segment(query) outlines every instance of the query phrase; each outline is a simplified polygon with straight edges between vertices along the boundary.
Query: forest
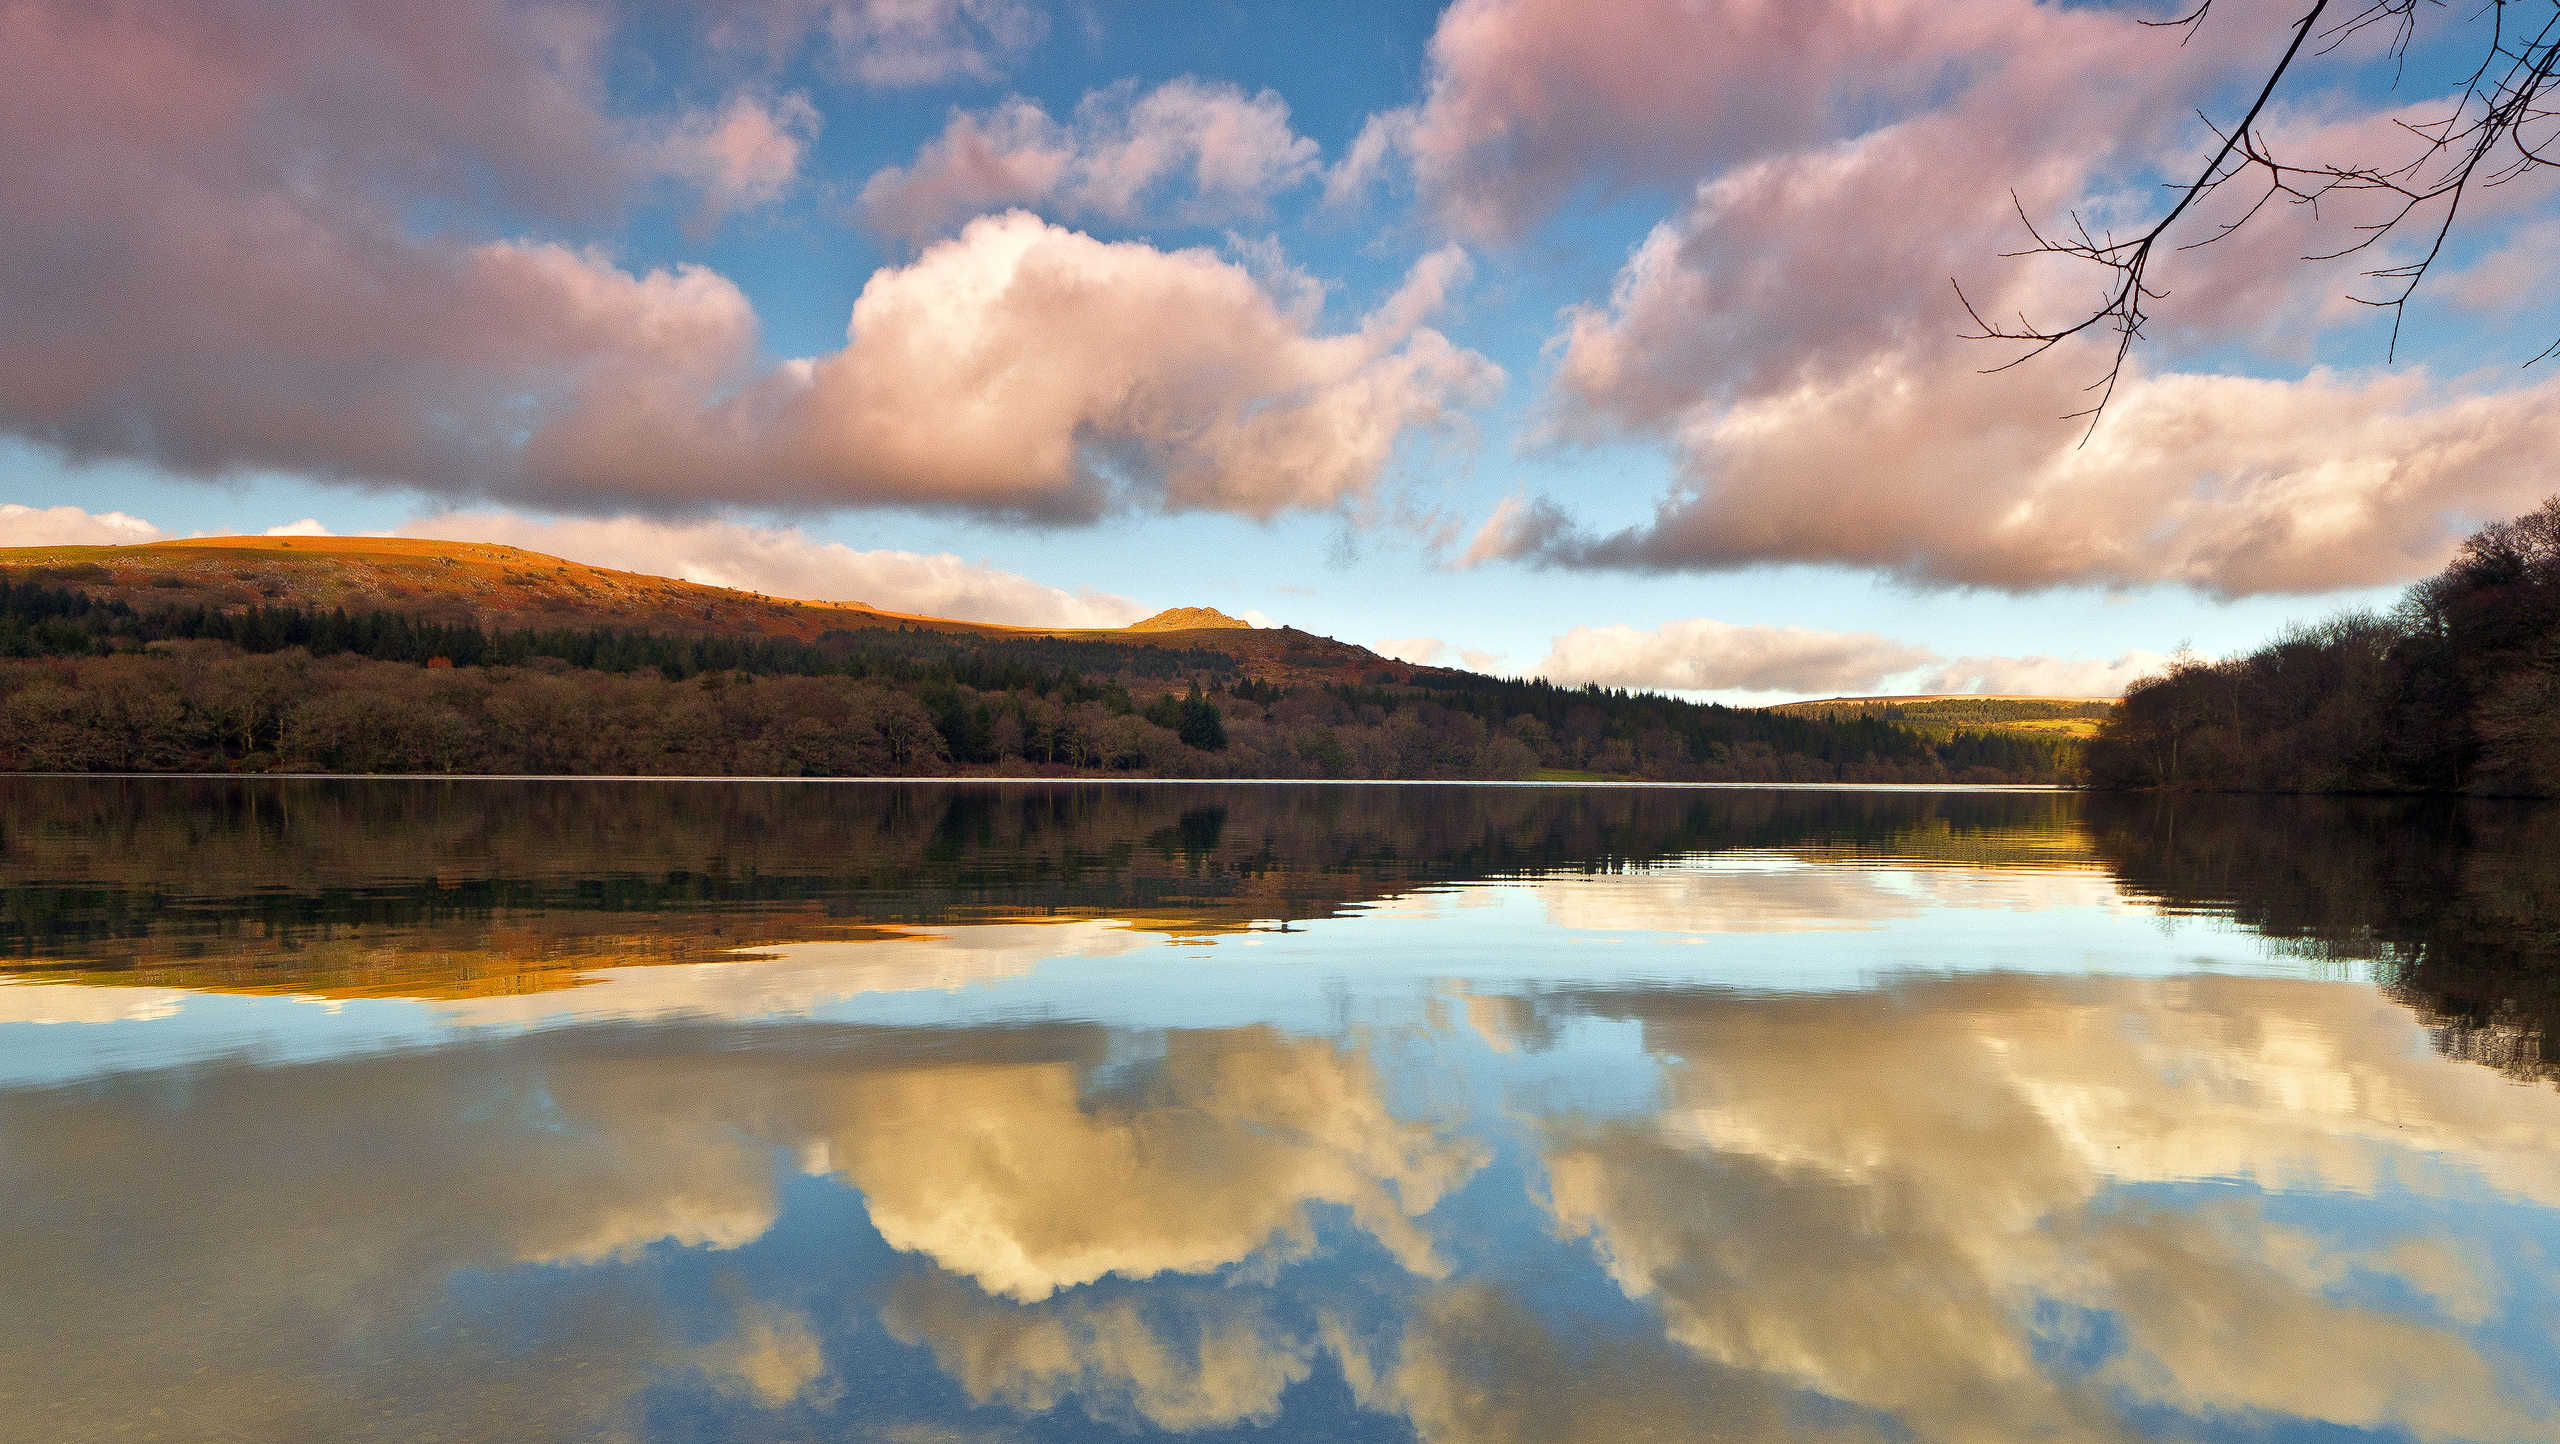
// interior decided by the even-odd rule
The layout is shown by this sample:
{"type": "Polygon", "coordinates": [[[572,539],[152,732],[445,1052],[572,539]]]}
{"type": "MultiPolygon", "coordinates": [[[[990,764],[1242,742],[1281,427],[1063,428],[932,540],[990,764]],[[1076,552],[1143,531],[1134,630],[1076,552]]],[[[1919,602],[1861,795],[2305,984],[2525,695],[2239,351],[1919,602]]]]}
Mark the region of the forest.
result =
{"type": "Polygon", "coordinates": [[[2181,655],[2164,675],[2135,684],[2089,746],[2089,782],[2096,787],[2316,793],[2462,793],[2510,796],[2560,796],[2560,496],[2524,517],[2489,525],[2470,537],[2444,571],[2413,586],[2390,613],[2352,613],[2295,629],[2255,652],[2219,662],[2181,655]]]}
{"type": "Polygon", "coordinates": [[[1603,689],[1439,672],[1283,685],[1244,676],[1236,657],[1222,652],[1077,639],[999,638],[918,630],[831,632],[812,641],[601,630],[495,632],[395,613],[316,612],[286,607],[142,609],[92,598],[54,578],[0,579],[0,770],[55,772],[271,772],[830,776],[986,774],[1399,779],[1587,779],[1830,782],[2067,781],[2077,761],[2071,741],[1967,730],[1936,735],[1877,716],[1805,717],[1603,689]]]}

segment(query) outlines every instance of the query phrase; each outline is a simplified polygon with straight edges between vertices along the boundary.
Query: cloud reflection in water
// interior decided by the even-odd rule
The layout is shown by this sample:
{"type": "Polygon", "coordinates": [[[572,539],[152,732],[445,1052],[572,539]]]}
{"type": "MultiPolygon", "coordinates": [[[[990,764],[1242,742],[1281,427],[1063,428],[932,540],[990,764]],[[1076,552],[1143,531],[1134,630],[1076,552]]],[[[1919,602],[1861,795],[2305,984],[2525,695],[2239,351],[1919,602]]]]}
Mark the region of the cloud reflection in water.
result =
{"type": "MultiPolygon", "coordinates": [[[[2090,972],[2075,945],[2157,925],[2060,813],[2044,838],[2001,800],[1993,828],[1902,843],[1861,816],[1803,847],[1753,813],[1750,844],[1575,871],[1406,880],[1325,874],[1317,893],[1353,904],[1284,935],[1232,933],[1293,876],[1255,876],[1206,953],[1103,911],[1104,883],[1052,920],[862,920],[863,940],[763,943],[735,962],[592,970],[577,987],[299,1008],[337,1051],[175,1050],[0,1093],[0,1434],[38,1438],[878,1438],[1369,1437],[1524,1444],[1656,1438],[1953,1440],[2305,1437],[2340,1428],[2423,1441],[2560,1439],[2560,1337],[2549,1250],[2560,1237],[2560,1090],[2435,1047],[2445,1025],[2388,991],[2278,957],[2236,977],[2171,963],[2161,977],[2090,972]],[[385,1045],[366,1020],[403,1007],[437,1021],[385,1045]],[[2028,927],[1986,969],[1982,940],[2005,919],[2028,927]],[[1736,958],[1795,960],[1741,979],[1736,958]]],[[[189,1026],[203,993],[49,983],[0,986],[0,1042],[92,1032],[144,1039],[189,1026]]]]}

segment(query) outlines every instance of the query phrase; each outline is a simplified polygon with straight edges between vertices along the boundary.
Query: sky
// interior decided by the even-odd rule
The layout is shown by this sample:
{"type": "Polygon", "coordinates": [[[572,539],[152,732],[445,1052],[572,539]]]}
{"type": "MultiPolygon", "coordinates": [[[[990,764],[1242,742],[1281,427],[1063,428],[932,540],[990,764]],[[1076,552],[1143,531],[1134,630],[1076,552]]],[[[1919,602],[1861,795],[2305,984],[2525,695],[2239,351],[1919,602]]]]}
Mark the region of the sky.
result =
{"type": "MultiPolygon", "coordinates": [[[[1941,690],[2110,695],[2181,645],[2225,655],[2342,608],[2386,605],[2476,528],[2560,492],[2560,378],[2526,362],[2559,335],[2560,207],[2546,171],[2474,195],[2392,349],[2366,273],[2415,254],[2406,235],[2337,261],[2371,207],[2273,205],[2221,241],[2163,254],[2154,322],[2095,428],[2081,418],[2106,347],[2078,341],[2004,371],[2015,349],[1972,338],[1956,287],[1987,315],[2070,321],[2096,305],[2105,276],[2025,248],[2026,224],[2138,228],[2202,159],[2281,50],[2298,4],[2222,0],[2193,32],[2156,28],[2164,7],[1995,0],[1460,0],[1454,4],[1109,4],[1054,0],[449,0],[10,0],[0,29],[0,544],[111,542],[278,529],[472,538],[764,592],[1033,625],[1111,625],[1194,604],[1448,665],[1737,701],[1941,690]]],[[[2478,51],[2471,11],[2443,9],[2396,61],[2377,32],[2323,38],[2270,112],[2288,158],[2399,160],[2478,51]]],[[[2204,240],[2250,199],[2232,191],[2193,212],[2181,240],[2204,240]]]]}

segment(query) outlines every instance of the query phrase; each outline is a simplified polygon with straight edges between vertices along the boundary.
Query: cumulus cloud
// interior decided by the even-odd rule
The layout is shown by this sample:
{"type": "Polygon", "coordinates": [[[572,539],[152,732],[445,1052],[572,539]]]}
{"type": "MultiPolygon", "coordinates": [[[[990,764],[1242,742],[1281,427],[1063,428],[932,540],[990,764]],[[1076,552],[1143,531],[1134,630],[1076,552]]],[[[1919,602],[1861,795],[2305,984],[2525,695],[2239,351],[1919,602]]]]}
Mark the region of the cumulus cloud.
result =
{"type": "Polygon", "coordinates": [[[1087,1094],[1082,1068],[1064,1062],[938,1067],[866,1078],[839,1097],[841,1125],[826,1135],[826,1160],[864,1193],[874,1226],[893,1247],[922,1254],[992,1294],[1032,1303],[1111,1274],[1133,1279],[1212,1271],[1267,1251],[1275,1258],[1302,1257],[1315,1246],[1311,1207],[1339,1206],[1407,1270],[1435,1278],[1448,1271],[1418,1220],[1484,1164],[1482,1146],[1394,1116],[1365,1057],[1321,1043],[1246,1030],[1213,1037],[1170,1039],[1158,1089],[1137,1107],[1102,1106],[1087,1094]]]}
{"type": "Polygon", "coordinates": [[[741,93],[718,109],[693,112],[676,122],[656,145],[656,165],[665,173],[690,181],[701,197],[690,228],[700,234],[728,212],[768,204],[780,198],[796,180],[807,147],[821,126],[818,113],[805,96],[795,94],[769,99],[741,93]]]}
{"type": "Polygon", "coordinates": [[[1848,691],[1875,687],[1887,675],[1909,671],[1936,659],[1928,650],[1871,633],[1838,633],[1791,626],[1737,625],[1703,618],[1673,621],[1651,632],[1629,626],[1578,627],[1556,639],[1538,674],[1560,683],[1677,690],[1848,691]]]}
{"type": "Polygon", "coordinates": [[[731,51],[760,52],[776,65],[799,53],[814,35],[835,71],[877,88],[904,88],[960,79],[986,81],[998,78],[1006,65],[1046,37],[1050,25],[1045,9],[1022,0],[758,0],[734,9],[711,29],[713,43],[731,51]]]}
{"type": "Polygon", "coordinates": [[[723,1392],[741,1396],[766,1409],[778,1408],[804,1397],[821,1403],[830,1401],[838,1391],[827,1386],[821,1342],[804,1314],[767,1305],[750,1305],[742,1309],[736,1332],[694,1352],[690,1361],[723,1392]]]}
{"type": "Polygon", "coordinates": [[[0,151],[0,242],[18,261],[0,273],[0,427],[81,457],[130,457],[205,475],[269,468],[375,481],[449,482],[504,454],[502,414],[524,424],[565,388],[640,373],[719,385],[753,354],[755,318],[737,289],[698,267],[628,275],[599,254],[562,245],[419,232],[417,217],[495,202],[565,226],[612,212],[656,162],[656,149],[603,109],[597,57],[608,27],[588,10],[467,0],[426,17],[397,7],[146,3],[109,10],[55,3],[15,6],[0,16],[0,128],[31,139],[0,151]]]}
{"type": "Polygon", "coordinates": [[[1025,1309],[993,1299],[940,1274],[901,1279],[882,1306],[881,1321],[893,1339],[931,1347],[937,1362],[980,1405],[995,1403],[1029,1414],[1044,1414],[1071,1400],[1098,1421],[1178,1432],[1277,1420],[1283,1392],[1311,1372],[1315,1340],[1276,1321],[1268,1308],[1235,1291],[1153,1290],[1145,1310],[1128,1298],[1101,1300],[1075,1295],[1025,1309]]]}
{"type": "Polygon", "coordinates": [[[1699,618],[1674,620],[1652,630],[1628,626],[1578,627],[1556,638],[1535,673],[1554,682],[1664,691],[1727,691],[1825,695],[1965,693],[2108,697],[2118,696],[2131,681],[2162,669],[2165,657],[2136,649],[2107,662],[2050,656],[1967,656],[1950,661],[1930,649],[1869,632],[1849,633],[1790,626],[1739,624],[1699,618]]]}
{"type": "Polygon", "coordinates": [[[0,1229],[0,1264],[35,1304],[30,1323],[74,1352],[49,1363],[24,1350],[0,1351],[0,1386],[106,1420],[162,1408],[237,1437],[271,1437],[287,1415],[338,1438],[392,1404],[423,1431],[456,1437],[611,1434],[644,1388],[684,1374],[753,1407],[825,1403],[845,1387],[828,1369],[829,1347],[866,1320],[729,1289],[673,1316],[649,1300],[657,1275],[642,1260],[672,1247],[736,1248],[765,1235],[779,1216],[788,1165],[855,1181],[884,1238],[950,1267],[884,1281],[881,1321],[896,1338],[925,1345],[971,1396],[1028,1410],[1074,1400],[1099,1417],[1186,1430],[1268,1415],[1316,1352],[1304,1323],[1266,1318],[1262,1290],[1189,1277],[1249,1260],[1305,1258],[1344,1213],[1407,1266],[1443,1274],[1423,1219],[1487,1160],[1482,1144],[1397,1115],[1365,1054],[1257,1028],[1170,1035],[1155,1082],[1132,1090],[1107,1029],[1046,1025],[872,1030],[868,1045],[732,1049],[721,1029],[651,1028],[630,1048],[595,1048],[557,1030],[514,1035],[494,1046],[278,1069],[207,1067],[183,1110],[147,1107],[133,1090],[95,1090],[55,1114],[11,1118],[11,1166],[49,1197],[129,1200],[111,1259],[73,1257],[32,1228],[0,1229]],[[581,1301],[535,1355],[494,1340],[482,1354],[446,1329],[455,1277],[500,1277],[516,1265],[597,1265],[570,1287],[581,1301]],[[199,1397],[206,1369],[269,1370],[274,1386],[199,1397]],[[1111,1271],[1135,1279],[1170,1271],[1141,1301],[1071,1288],[1111,1271]],[[186,1197],[137,1185],[171,1166],[207,1180],[186,1197]],[[305,1147],[240,1147],[294,1119],[305,1147]],[[166,1287],[181,1260],[191,1287],[166,1287]]]}
{"type": "Polygon", "coordinates": [[[2505,389],[2439,384],[2423,368],[2358,376],[2318,370],[2295,382],[2226,375],[2134,374],[2119,388],[2101,428],[2083,444],[2080,422],[2052,420],[2084,397],[2067,356],[2048,375],[1980,377],[1953,370],[1952,358],[1879,358],[1866,371],[1723,407],[1707,404],[1674,422],[1682,472],[1650,522],[1602,536],[1581,532],[1559,508],[1530,508],[1487,527],[1470,556],[1513,555],[1551,564],[1670,571],[1785,561],[1846,563],[1920,582],[2025,590],[2072,584],[2180,584],[2209,594],[2308,593],[2405,581],[2441,566],[2464,533],[2484,520],[2525,511],[2552,488],[2560,438],[2560,381],[2505,389]]]}
{"type": "Polygon", "coordinates": [[[1286,101],[1269,89],[1250,95],[1236,85],[1185,77],[1140,95],[1132,81],[1086,95],[1068,123],[1056,122],[1037,102],[1017,97],[984,112],[954,111],[941,135],[928,142],[909,166],[884,168],[865,184],[856,207],[867,226],[918,244],[974,216],[1019,205],[1058,216],[1126,222],[1151,211],[1188,224],[1261,215],[1268,197],[1314,175],[1318,146],[1292,130],[1286,101]]]}
{"type": "Polygon", "coordinates": [[[17,503],[0,504],[0,546],[15,547],[58,546],[113,546],[139,544],[163,539],[165,533],[149,522],[118,511],[93,514],[70,504],[40,509],[17,503]]]}
{"type": "Polygon", "coordinates": [[[1089,589],[1071,592],[948,553],[926,554],[894,549],[857,550],[842,543],[812,539],[797,527],[754,527],[721,521],[670,523],[642,517],[537,519],[504,512],[456,512],[405,523],[398,535],[502,543],[595,565],[798,599],[859,602],[885,610],[1021,626],[1106,628],[1124,626],[1149,610],[1131,599],[1089,589]]]}
{"type": "MultiPolygon", "coordinates": [[[[2438,565],[2469,525],[2528,506],[2552,486],[2560,382],[2314,370],[2293,379],[2136,369],[2084,448],[2084,385],[2107,364],[2097,347],[2067,347],[2015,372],[1976,374],[2009,355],[1971,342],[1949,276],[1990,316],[2066,317],[2087,304],[2092,277],[2063,263],[1999,260],[2022,240],[2016,213],[2121,225],[2151,212],[2153,177],[2200,163],[2181,118],[2209,99],[2277,17],[2234,12],[2211,53],[2175,51],[2126,12],[1995,0],[1959,6],[1826,4],[1784,12],[1745,3],[1629,5],[1598,17],[1558,0],[1467,0],[1442,18],[1425,99],[1379,119],[1336,176],[1401,162],[1445,225],[1470,234],[1515,235],[1595,176],[1684,184],[1687,202],[1630,254],[1605,302],[1566,311],[1544,439],[1559,446],[1645,437],[1668,445],[1677,471],[1651,522],[1609,535],[1585,535],[1558,507],[1521,506],[1495,518],[1470,555],[1667,572],[1788,561],[1844,564],[1924,583],[2029,590],[2063,584],[2182,585],[2213,594],[2308,592],[2401,581],[2438,565]]],[[[2336,294],[2373,256],[2323,269],[2295,259],[2356,238],[2354,200],[2279,209],[2209,250],[2162,257],[2155,337],[2173,350],[2239,343],[2291,364],[2355,309],[2336,294]]],[[[2285,152],[2299,161],[2407,146],[2406,108],[2284,117],[2285,152]]],[[[2235,194],[2210,199],[2194,219],[2201,235],[2244,202],[2235,194]]],[[[2514,262],[2500,259],[2479,280],[2492,290],[2514,262]]]]}
{"type": "MultiPolygon", "coordinates": [[[[571,1020],[663,1023],[708,1019],[739,1021],[811,1016],[866,994],[921,991],[955,991],[1027,975],[1040,965],[1058,960],[1123,956],[1154,945],[1156,940],[1118,921],[1075,919],[1055,922],[981,925],[876,938],[757,945],[746,957],[713,962],[607,967],[584,972],[574,988],[445,1000],[435,1006],[440,1017],[472,1027],[549,1027],[571,1020]]],[[[0,991],[0,1017],[13,995],[0,991]]]]}
{"type": "MultiPolygon", "coordinates": [[[[57,1190],[141,1200],[140,1179],[170,1168],[201,1180],[192,1202],[145,1205],[124,1218],[124,1244],[108,1258],[83,1260],[19,1226],[0,1241],[0,1262],[48,1335],[77,1351],[48,1365],[0,1350],[0,1385],[16,1396],[35,1391],[84,1420],[111,1420],[161,1409],[216,1437],[267,1438],[286,1431],[345,1438],[390,1407],[417,1433],[533,1437],[613,1432],[626,1399],[681,1348],[651,1308],[614,1306],[555,1331],[539,1366],[503,1347],[467,1368],[420,1353],[458,1272],[491,1278],[523,1264],[575,1265],[638,1257],[651,1243],[729,1248],[763,1234],[779,1211],[771,1147],[741,1137],[739,1107],[709,1102],[720,1086],[702,1073],[668,1075],[665,1059],[562,1058],[542,1074],[564,1127],[504,1119],[471,1137],[451,1127],[491,1097],[489,1063],[448,1053],[420,1055],[389,1069],[327,1062],[292,1071],[207,1067],[186,1114],[141,1121],[101,1094],[85,1116],[11,1120],[12,1164],[57,1190]],[[238,1146],[255,1119],[301,1118],[305,1153],[238,1146]],[[143,1128],[129,1153],[96,1145],[117,1114],[143,1128]],[[257,1390],[203,1390],[202,1378],[245,1369],[268,1381],[257,1390]],[[90,1363],[90,1349],[119,1337],[139,1351],[120,1364],[90,1363]],[[210,1211],[261,1216],[257,1230],[217,1226],[210,1211]],[[188,1288],[168,1288],[168,1267],[192,1259],[188,1288]]],[[[779,1319],[749,1313],[735,1347],[700,1359],[745,1390],[780,1393],[802,1354],[779,1319]]]]}
{"type": "MultiPolygon", "coordinates": [[[[1422,323],[1464,267],[1451,253],[1424,259],[1406,290],[1348,334],[1321,334],[1298,282],[1208,253],[1105,244],[1021,214],[983,222],[866,285],[841,352],[771,364],[753,306],[729,279],[694,264],[632,272],[604,251],[546,240],[490,239],[473,216],[530,216],[564,230],[619,210],[646,178],[678,171],[699,188],[705,214],[766,201],[789,185],[817,117],[799,100],[756,93],[665,123],[609,113],[599,59],[612,28],[597,11],[468,0],[427,24],[393,8],[146,2],[108,12],[62,2],[18,6],[0,17],[0,127],[32,141],[0,151],[0,246],[16,259],[0,276],[0,428],[78,459],[127,458],[206,477],[268,471],[579,510],[903,504],[1087,519],[1120,502],[1270,514],[1355,499],[1376,486],[1401,442],[1491,395],[1500,372],[1422,323]]],[[[1017,25],[1008,6],[882,2],[800,9],[800,22],[878,37],[1017,25]]],[[[1185,173],[1217,190],[1252,169],[1253,141],[1194,124],[1185,173]]],[[[1225,106],[1250,121],[1261,103],[1194,85],[1138,99],[1128,117],[1225,106]]]]}
{"type": "Polygon", "coordinates": [[[2170,660],[2167,655],[2131,648],[2110,660],[2067,658],[2049,655],[1960,657],[1929,672],[1918,687],[1921,692],[2101,698],[2119,697],[2135,680],[2165,672],[2170,660]]]}
{"type": "Polygon", "coordinates": [[[2547,1206],[2560,1182],[2544,1149],[2560,1121],[2560,1105],[2433,1051],[2409,1013],[2361,986],[2225,978],[2087,981],[1991,978],[1913,983],[1849,995],[1756,1000],[1670,995],[1602,1001],[1600,1011],[1642,1020],[1647,1050],[1667,1060],[1662,1115],[1629,1126],[1562,1120],[1546,1159],[1558,1232],[1589,1240],[1618,1286],[1656,1311],[1672,1341],[1704,1361],[1890,1416],[1910,1438],[2123,1437],[2129,1409],[2302,1419],[2431,1439],[2549,1439],[2555,1403],[2541,1383],[2510,1365],[2483,1320],[2478,1269],[2389,1226],[2364,1239],[2260,1211],[2233,1185],[2369,1197],[2378,1188],[2495,1196],[2547,1206]],[[2095,1358],[2057,1369],[2037,1322],[2076,1309],[2111,1319],[2095,1358]],[[2357,1275],[2387,1280],[2409,1303],[2341,1286],[2357,1275]],[[2172,1189],[2209,1183],[2219,1197],[2189,1203],[2172,1189]],[[2231,1346],[2245,1338],[2250,1367],[2233,1368],[2231,1346]]]}
{"type": "Polygon", "coordinates": [[[1451,649],[1449,644],[1437,638],[1425,637],[1407,638],[1381,638],[1372,644],[1372,650],[1383,656],[1423,666],[1436,666],[1451,649]]]}
{"type": "Polygon", "coordinates": [[[2518,227],[2497,249],[2444,276],[2441,290],[2448,299],[2469,311],[2495,313],[2541,293],[2550,276],[2560,272],[2560,221],[2542,221],[2518,227]]]}
{"type": "MultiPolygon", "coordinates": [[[[1527,884],[1551,926],[1581,932],[1639,931],[1697,936],[1872,930],[1950,909],[2121,912],[2127,907],[2109,874],[2093,866],[1970,870],[1921,868],[1841,868],[1830,858],[1739,850],[1640,873],[1576,880],[1569,886],[1543,881],[1527,884]]],[[[1496,1033],[1551,1026],[1554,1019],[1487,1014],[1496,1033]]]]}
{"type": "Polygon", "coordinates": [[[1596,174],[1619,184],[1651,182],[1684,186],[1700,174],[1796,146],[1842,139],[1878,107],[1912,103],[1967,69],[2089,26],[2022,0],[1958,6],[1911,0],[1784,7],[1728,1],[1642,0],[1596,8],[1561,0],[1460,0],[1442,14],[1429,45],[1425,96],[1416,104],[1373,116],[1327,183],[1337,200],[1348,199],[1395,165],[1408,169],[1424,203],[1452,229],[1492,239],[1514,237],[1596,174]]]}
{"type": "Polygon", "coordinates": [[[954,507],[1082,520],[1128,502],[1269,517],[1291,509],[1324,509],[1371,493],[1407,433],[1447,425],[1499,387],[1500,368],[1422,324],[1466,274],[1465,256],[1452,248],[1423,257],[1400,288],[1348,334],[1314,335],[1304,308],[1283,307],[1246,267],[1204,250],[1163,251],[1135,242],[1108,243],[1019,212],[977,220],[904,267],[875,272],[854,306],[847,347],[827,357],[788,363],[718,402],[684,376],[589,393],[523,448],[529,485],[539,492],[684,504],[717,476],[733,500],[802,505],[870,503],[954,507]]]}

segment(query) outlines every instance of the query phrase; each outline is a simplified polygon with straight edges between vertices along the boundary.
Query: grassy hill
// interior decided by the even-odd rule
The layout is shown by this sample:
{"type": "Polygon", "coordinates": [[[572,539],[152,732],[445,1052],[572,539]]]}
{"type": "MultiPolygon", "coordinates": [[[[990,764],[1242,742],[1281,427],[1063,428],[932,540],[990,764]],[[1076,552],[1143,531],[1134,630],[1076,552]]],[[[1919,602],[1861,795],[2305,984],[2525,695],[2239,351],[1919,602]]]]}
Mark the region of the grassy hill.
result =
{"type": "Polygon", "coordinates": [[[1840,698],[1787,704],[1771,709],[1793,715],[1834,719],[1871,716],[1934,738],[1947,738],[1963,733],[1992,733],[2084,741],[2095,735],[2100,724],[2118,705],[2114,699],[1963,695],[1840,698]]]}
{"type": "Polygon", "coordinates": [[[488,631],[604,630],[815,641],[832,633],[924,631],[957,640],[1053,639],[1219,652],[1232,658],[1244,676],[1275,682],[1411,680],[1422,668],[1292,628],[1256,629],[1207,608],[1177,608],[1123,629],[1049,629],[1006,626],[896,612],[856,602],[803,601],[588,565],[502,545],[399,538],[223,537],[116,547],[0,548],[0,575],[21,583],[71,587],[101,602],[120,602],[139,613],[195,606],[218,612],[260,607],[405,615],[433,623],[476,625],[488,631]]]}
{"type": "Polygon", "coordinates": [[[0,549],[0,770],[799,775],[958,774],[1807,782],[2059,782],[2073,775],[2077,742],[2022,726],[1983,727],[1984,712],[1875,705],[1765,711],[1417,666],[1293,629],[1249,628],[1206,608],[1178,609],[1123,629],[1047,630],[905,615],[853,603],[809,603],[582,565],[508,547],[398,539],[254,538],[99,548],[0,549]]]}

